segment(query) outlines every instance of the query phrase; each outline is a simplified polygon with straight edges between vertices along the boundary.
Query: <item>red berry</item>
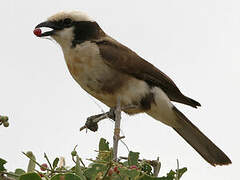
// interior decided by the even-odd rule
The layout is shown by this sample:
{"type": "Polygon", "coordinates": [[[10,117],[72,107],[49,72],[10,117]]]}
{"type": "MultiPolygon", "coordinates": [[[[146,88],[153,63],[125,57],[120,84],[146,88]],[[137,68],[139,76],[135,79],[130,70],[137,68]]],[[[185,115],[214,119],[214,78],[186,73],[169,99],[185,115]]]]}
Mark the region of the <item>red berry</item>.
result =
{"type": "Polygon", "coordinates": [[[117,172],[118,171],[118,167],[116,165],[114,168],[114,172],[117,172]]]}
{"type": "Polygon", "coordinates": [[[41,173],[38,173],[40,177],[44,177],[45,176],[41,173]]]}
{"type": "Polygon", "coordinates": [[[35,28],[37,29],[34,29],[33,33],[37,36],[40,37],[42,33],[41,29],[39,28],[35,28]]]}
{"type": "Polygon", "coordinates": [[[137,170],[138,169],[136,165],[132,165],[131,167],[130,165],[130,169],[136,169],[137,170]]]}
{"type": "Polygon", "coordinates": [[[108,172],[108,176],[112,176],[113,172],[113,169],[111,167],[108,172]]]}
{"type": "Polygon", "coordinates": [[[49,166],[45,163],[43,163],[40,168],[42,172],[43,171],[47,171],[46,170],[48,167],[49,166]]]}

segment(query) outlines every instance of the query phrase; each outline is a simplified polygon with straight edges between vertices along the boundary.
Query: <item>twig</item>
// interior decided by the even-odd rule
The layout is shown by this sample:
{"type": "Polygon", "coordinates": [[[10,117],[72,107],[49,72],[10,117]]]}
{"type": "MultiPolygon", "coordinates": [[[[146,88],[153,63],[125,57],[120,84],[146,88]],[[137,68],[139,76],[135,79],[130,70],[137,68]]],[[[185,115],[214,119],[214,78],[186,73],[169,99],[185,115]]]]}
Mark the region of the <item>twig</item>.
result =
{"type": "Polygon", "coordinates": [[[51,171],[53,171],[54,170],[46,154],[47,153],[44,153],[44,157],[47,161],[50,167],[51,171]]]}
{"type": "MultiPolygon", "coordinates": [[[[79,159],[84,168],[86,167],[84,163],[80,157],[79,158],[79,159]]],[[[72,159],[75,164],[76,162],[73,156],[72,155],[72,159]]]]}
{"type": "Polygon", "coordinates": [[[110,169],[111,169],[112,163],[110,161],[109,166],[106,171],[103,177],[103,179],[105,179],[110,169]]]}
{"type": "MultiPolygon", "coordinates": [[[[85,167],[86,167],[84,163],[80,157],[78,155],[76,151],[76,149],[78,145],[75,145],[74,150],[72,150],[76,152],[76,156],[78,156],[80,161],[85,169],[85,167]]],[[[72,159],[75,164],[76,162],[73,155],[72,154],[72,159]]]]}
{"type": "Polygon", "coordinates": [[[40,167],[41,167],[51,172],[52,170],[43,166],[42,167],[39,163],[29,156],[24,152],[21,152],[36,164],[40,167]]]}
{"type": "MultiPolygon", "coordinates": [[[[120,138],[121,143],[125,146],[128,152],[130,152],[130,151],[126,143],[121,139],[120,138]]],[[[124,135],[123,137],[125,137],[124,135]]]]}
{"type": "Polygon", "coordinates": [[[35,169],[35,173],[36,171],[40,176],[40,174],[47,180],[49,180],[48,176],[47,175],[47,174],[41,172],[35,169]]]}
{"type": "Polygon", "coordinates": [[[48,171],[52,172],[53,173],[65,173],[69,171],[67,170],[52,170],[41,165],[36,161],[32,158],[28,156],[25,152],[22,152],[22,153],[35,163],[41,168],[41,167],[47,170],[48,171]]]}
{"type": "Polygon", "coordinates": [[[76,154],[73,154],[72,156],[72,160],[75,164],[76,162],[74,158],[77,154],[77,153],[76,149],[78,145],[75,145],[75,146],[71,154],[74,152],[76,152],[76,154]]]}
{"type": "Polygon", "coordinates": [[[157,160],[154,161],[154,165],[152,165],[154,169],[154,171],[153,175],[156,177],[157,177],[160,171],[161,165],[160,160],[159,162],[159,158],[158,156],[157,160]]]}
{"type": "Polygon", "coordinates": [[[116,161],[117,161],[118,145],[118,144],[120,137],[120,132],[121,116],[121,106],[120,99],[118,96],[117,103],[115,111],[115,126],[114,130],[113,143],[113,160],[116,161]]]}
{"type": "Polygon", "coordinates": [[[82,164],[84,168],[86,167],[84,163],[80,157],[79,158],[79,159],[82,164]]]}
{"type": "Polygon", "coordinates": [[[177,165],[176,176],[176,180],[179,180],[179,160],[177,158],[177,165]]]}

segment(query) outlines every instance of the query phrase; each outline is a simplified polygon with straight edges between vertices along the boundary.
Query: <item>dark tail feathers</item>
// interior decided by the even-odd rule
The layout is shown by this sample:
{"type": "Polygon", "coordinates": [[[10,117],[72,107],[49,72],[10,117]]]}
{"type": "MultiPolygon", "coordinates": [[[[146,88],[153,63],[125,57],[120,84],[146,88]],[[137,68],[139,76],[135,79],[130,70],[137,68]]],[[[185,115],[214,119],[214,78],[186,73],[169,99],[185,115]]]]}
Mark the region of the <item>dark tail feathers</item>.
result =
{"type": "Polygon", "coordinates": [[[209,163],[214,166],[219,165],[224,165],[231,164],[231,161],[223,151],[221,150],[207,137],[193,124],[175,107],[173,109],[176,114],[178,118],[178,123],[180,124],[179,128],[172,128],[180,135],[209,163]]]}
{"type": "Polygon", "coordinates": [[[198,102],[182,94],[181,96],[176,96],[175,98],[175,96],[171,98],[171,100],[177,102],[185,104],[190,106],[196,108],[199,106],[200,106],[202,105],[198,102]]]}
{"type": "Polygon", "coordinates": [[[191,107],[198,108],[196,107],[200,106],[202,105],[198,102],[190,98],[185,96],[186,100],[187,99],[189,103],[188,105],[193,106],[191,107]]]}

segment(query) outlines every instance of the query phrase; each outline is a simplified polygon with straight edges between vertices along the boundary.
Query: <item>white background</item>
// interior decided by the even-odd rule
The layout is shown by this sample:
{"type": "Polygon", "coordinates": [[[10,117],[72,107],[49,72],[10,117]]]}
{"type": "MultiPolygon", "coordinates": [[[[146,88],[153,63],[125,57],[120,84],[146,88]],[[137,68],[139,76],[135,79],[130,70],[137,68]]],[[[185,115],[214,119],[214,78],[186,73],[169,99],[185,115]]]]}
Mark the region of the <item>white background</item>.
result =
{"type": "MultiPolygon", "coordinates": [[[[160,175],[164,175],[172,168],[176,168],[176,158],[180,159],[180,167],[187,166],[189,171],[183,176],[183,180],[214,179],[222,180],[229,179],[237,179],[240,165],[239,119],[240,65],[240,3],[236,0],[203,0],[199,1],[185,0],[137,1],[107,1],[103,0],[99,1],[61,1],[57,0],[25,1],[16,1],[10,0],[1,2],[0,11],[1,22],[0,31],[1,38],[0,69],[0,114],[9,116],[10,128],[0,127],[0,157],[7,160],[7,169],[26,168],[28,160],[20,151],[33,151],[40,163],[44,162],[43,155],[45,151],[52,161],[57,155],[66,157],[67,164],[72,165],[70,153],[75,145],[79,145],[78,152],[83,159],[95,157],[99,138],[104,136],[112,145],[113,123],[108,120],[102,122],[97,133],[87,132],[79,132],[79,128],[83,125],[88,116],[101,113],[101,109],[93,101],[79,86],[70,75],[65,64],[61,48],[52,41],[36,38],[32,32],[35,26],[51,15],[62,10],[79,10],[87,13],[96,20],[106,33],[126,45],[167,74],[174,80],[183,93],[195,99],[201,103],[203,107],[196,109],[177,104],[178,108],[231,158],[233,165],[218,167],[213,167],[208,164],[179,136],[170,128],[143,114],[131,117],[123,115],[122,129],[126,137],[125,142],[131,150],[141,152],[141,158],[150,159],[156,159],[158,155],[162,163],[160,175]]],[[[127,155],[127,149],[120,143],[120,155],[127,155]]],[[[105,110],[109,109],[102,104],[97,102],[105,110]]]]}

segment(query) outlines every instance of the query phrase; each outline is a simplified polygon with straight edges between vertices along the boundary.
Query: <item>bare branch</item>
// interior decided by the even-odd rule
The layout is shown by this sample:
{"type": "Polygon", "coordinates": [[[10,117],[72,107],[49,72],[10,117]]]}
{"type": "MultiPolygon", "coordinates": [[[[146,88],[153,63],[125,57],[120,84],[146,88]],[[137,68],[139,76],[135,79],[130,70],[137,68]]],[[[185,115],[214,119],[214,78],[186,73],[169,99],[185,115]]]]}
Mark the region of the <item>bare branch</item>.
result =
{"type": "Polygon", "coordinates": [[[161,165],[160,160],[159,162],[159,158],[158,156],[157,160],[152,161],[155,163],[151,164],[153,166],[154,170],[154,174],[152,174],[156,177],[157,177],[160,171],[161,165]]]}
{"type": "MultiPolygon", "coordinates": [[[[138,108],[138,106],[136,105],[128,105],[121,107],[120,101],[119,97],[117,100],[117,104],[116,108],[111,108],[108,112],[92,116],[88,117],[86,122],[84,126],[80,128],[80,132],[81,131],[85,129],[89,129],[94,132],[98,130],[98,122],[102,121],[101,120],[109,118],[114,120],[115,122],[114,134],[113,139],[113,160],[116,161],[117,161],[118,142],[124,138],[126,137],[124,136],[120,137],[120,129],[121,115],[121,111],[138,108]]],[[[128,150],[129,150],[127,146],[126,146],[128,150]]]]}
{"type": "Polygon", "coordinates": [[[118,143],[120,139],[120,132],[121,116],[121,109],[120,98],[118,98],[117,101],[117,103],[115,111],[115,126],[114,130],[113,143],[113,160],[116,161],[117,161],[118,145],[118,143]]]}

